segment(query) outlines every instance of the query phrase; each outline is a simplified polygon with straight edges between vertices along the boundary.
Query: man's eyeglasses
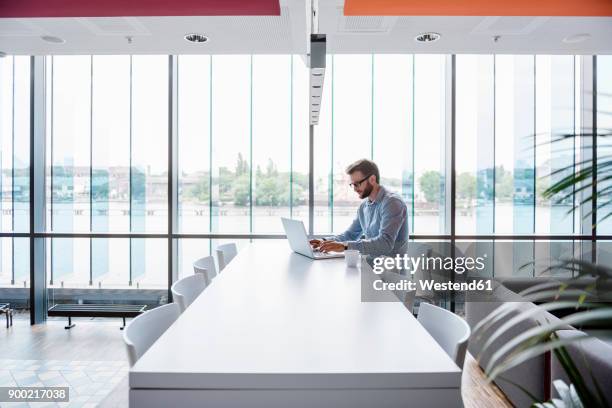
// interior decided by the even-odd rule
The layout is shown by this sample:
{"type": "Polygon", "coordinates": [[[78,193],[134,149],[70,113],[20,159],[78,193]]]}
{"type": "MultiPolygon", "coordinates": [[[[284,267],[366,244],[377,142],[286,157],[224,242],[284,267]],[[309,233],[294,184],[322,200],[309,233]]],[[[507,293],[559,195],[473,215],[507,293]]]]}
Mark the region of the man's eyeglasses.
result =
{"type": "Polygon", "coordinates": [[[361,180],[356,182],[350,183],[349,186],[350,187],[354,189],[359,187],[362,183],[368,179],[371,175],[369,175],[367,176],[361,180]]]}

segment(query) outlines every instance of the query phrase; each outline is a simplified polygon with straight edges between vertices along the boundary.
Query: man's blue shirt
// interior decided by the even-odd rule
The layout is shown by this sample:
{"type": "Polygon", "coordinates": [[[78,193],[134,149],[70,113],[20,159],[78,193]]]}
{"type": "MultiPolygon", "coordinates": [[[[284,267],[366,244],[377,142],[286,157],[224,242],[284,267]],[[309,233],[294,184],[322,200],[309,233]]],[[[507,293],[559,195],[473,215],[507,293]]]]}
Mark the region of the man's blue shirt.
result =
{"type": "Polygon", "coordinates": [[[392,256],[405,253],[408,239],[407,207],[400,196],[387,190],[382,185],[374,201],[366,199],[361,203],[356,217],[349,228],[343,233],[329,239],[346,243],[349,249],[355,249],[374,258],[381,256],[392,256]]]}

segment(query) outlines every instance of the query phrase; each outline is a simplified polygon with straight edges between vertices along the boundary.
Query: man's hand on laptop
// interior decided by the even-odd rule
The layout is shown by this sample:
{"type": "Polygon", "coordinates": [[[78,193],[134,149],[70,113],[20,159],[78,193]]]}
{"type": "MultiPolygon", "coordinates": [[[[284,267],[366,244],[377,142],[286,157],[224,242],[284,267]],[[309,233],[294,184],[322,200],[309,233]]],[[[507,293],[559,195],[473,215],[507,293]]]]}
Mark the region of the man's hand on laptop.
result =
{"type": "Polygon", "coordinates": [[[325,241],[320,243],[319,249],[320,251],[325,253],[332,252],[343,252],[345,249],[345,244],[343,243],[338,242],[334,241],[325,241]]]}
{"type": "Polygon", "coordinates": [[[320,247],[320,246],[323,241],[321,241],[323,240],[313,239],[309,241],[311,247],[315,249],[320,247]]]}

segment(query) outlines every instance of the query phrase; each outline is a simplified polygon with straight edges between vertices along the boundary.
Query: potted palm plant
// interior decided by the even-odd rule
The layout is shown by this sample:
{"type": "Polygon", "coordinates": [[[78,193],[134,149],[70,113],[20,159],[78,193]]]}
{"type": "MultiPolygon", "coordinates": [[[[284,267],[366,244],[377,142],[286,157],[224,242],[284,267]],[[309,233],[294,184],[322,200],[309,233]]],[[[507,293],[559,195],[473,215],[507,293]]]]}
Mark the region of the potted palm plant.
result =
{"type": "MultiPolygon", "coordinates": [[[[597,323],[606,325],[610,328],[612,321],[612,306],[609,288],[612,281],[612,268],[590,260],[569,258],[554,261],[544,272],[560,271],[567,272],[572,278],[559,284],[539,284],[519,293],[527,301],[540,304],[538,308],[518,310],[516,303],[509,302],[502,305],[477,324],[473,331],[473,338],[484,342],[479,357],[488,352],[490,356],[484,367],[490,381],[503,377],[504,372],[544,353],[553,353],[565,372],[570,384],[553,378],[552,383],[559,397],[543,403],[530,395],[535,407],[571,408],[576,407],[606,407],[610,406],[595,376],[578,369],[575,359],[566,349],[570,344],[587,340],[590,336],[559,337],[557,331],[568,326],[579,328],[583,325],[597,323]],[[491,346],[512,328],[541,311],[553,312],[562,310],[566,312],[559,320],[542,323],[524,332],[497,348],[491,346]]],[[[544,197],[559,203],[572,199],[575,204],[569,212],[573,212],[588,205],[593,209],[582,216],[590,218],[595,210],[600,222],[612,216],[612,153],[601,154],[595,160],[591,159],[575,164],[551,172],[550,176],[557,178],[544,192],[544,197]]],[[[600,147],[605,146],[612,133],[607,131],[599,134],[581,134],[580,137],[593,137],[600,147]]],[[[579,135],[568,133],[553,138],[553,144],[575,139],[579,135]]]]}

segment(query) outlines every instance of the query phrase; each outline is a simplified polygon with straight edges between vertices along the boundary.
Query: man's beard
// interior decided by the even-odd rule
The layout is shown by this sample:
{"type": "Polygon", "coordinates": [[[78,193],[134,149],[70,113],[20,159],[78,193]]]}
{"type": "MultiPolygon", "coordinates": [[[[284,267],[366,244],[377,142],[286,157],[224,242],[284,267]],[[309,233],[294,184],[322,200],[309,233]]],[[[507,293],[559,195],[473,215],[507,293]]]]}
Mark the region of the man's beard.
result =
{"type": "Polygon", "coordinates": [[[364,199],[370,196],[371,192],[372,194],[373,186],[368,182],[370,181],[366,181],[367,183],[367,185],[364,191],[360,194],[360,198],[363,199],[364,199]]]}

